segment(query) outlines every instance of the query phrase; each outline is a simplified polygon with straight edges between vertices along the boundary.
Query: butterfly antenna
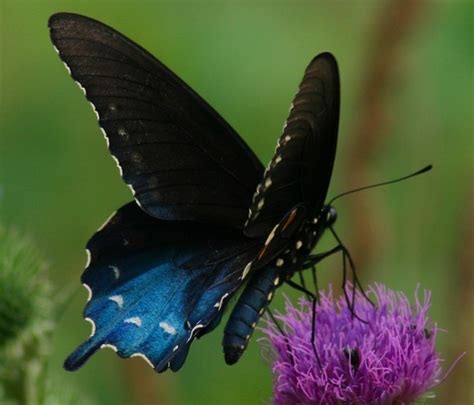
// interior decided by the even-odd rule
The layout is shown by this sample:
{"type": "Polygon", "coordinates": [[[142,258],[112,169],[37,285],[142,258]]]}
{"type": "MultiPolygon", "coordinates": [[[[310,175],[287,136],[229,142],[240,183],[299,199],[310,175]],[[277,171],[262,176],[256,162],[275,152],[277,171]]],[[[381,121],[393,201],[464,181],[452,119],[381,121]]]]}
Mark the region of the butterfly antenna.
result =
{"type": "Polygon", "coordinates": [[[382,186],[396,183],[422,174],[431,170],[433,166],[431,164],[415,172],[397,179],[392,180],[375,184],[354,189],[340,194],[331,199],[327,205],[331,205],[333,202],[341,197],[361,191],[373,188],[382,186]]]}

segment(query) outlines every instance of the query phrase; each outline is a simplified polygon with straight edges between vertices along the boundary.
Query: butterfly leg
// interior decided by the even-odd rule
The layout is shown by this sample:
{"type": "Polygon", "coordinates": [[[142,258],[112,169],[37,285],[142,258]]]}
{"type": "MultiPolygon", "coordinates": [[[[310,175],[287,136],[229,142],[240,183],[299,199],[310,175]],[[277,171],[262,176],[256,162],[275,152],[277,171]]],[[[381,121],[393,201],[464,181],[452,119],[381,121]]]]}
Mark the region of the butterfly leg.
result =
{"type": "Polygon", "coordinates": [[[302,292],[311,297],[312,303],[312,321],[311,326],[312,324],[311,335],[311,342],[314,353],[317,361],[320,368],[322,368],[320,359],[315,342],[315,335],[316,313],[316,306],[319,300],[319,296],[318,293],[314,294],[304,288],[298,284],[290,280],[287,280],[286,283],[295,289],[302,292]]]}
{"type": "Polygon", "coordinates": [[[311,255],[309,255],[305,262],[303,262],[302,266],[302,270],[305,270],[312,267],[326,258],[343,250],[344,248],[343,246],[339,244],[332,249],[328,251],[317,254],[311,255]]]}
{"type": "Polygon", "coordinates": [[[281,335],[285,337],[288,353],[291,354],[290,358],[293,365],[294,365],[294,357],[293,352],[289,343],[287,334],[286,333],[278,321],[268,306],[266,310],[273,322],[277,328],[281,335]]]}
{"type": "Polygon", "coordinates": [[[357,275],[356,268],[353,260],[347,247],[343,244],[341,240],[331,225],[329,228],[333,236],[336,240],[342,252],[343,268],[343,282],[342,287],[346,301],[351,312],[354,317],[365,323],[367,322],[356,315],[355,311],[355,298],[356,288],[360,288],[359,289],[362,295],[371,305],[376,306],[371,299],[367,295],[357,275]],[[346,287],[347,277],[347,262],[348,260],[351,271],[353,281],[352,290],[352,296],[350,299],[347,293],[346,287]]]}
{"type": "Polygon", "coordinates": [[[316,267],[314,264],[311,268],[312,272],[313,284],[316,298],[317,300],[318,305],[320,301],[319,289],[317,280],[316,267]]]}
{"type": "MultiPolygon", "coordinates": [[[[345,299],[348,307],[354,315],[354,295],[352,301],[348,296],[346,288],[347,278],[347,268],[346,257],[350,257],[348,251],[339,239],[336,240],[340,243],[337,246],[330,250],[319,254],[311,255],[308,258],[303,264],[302,269],[305,270],[311,267],[313,270],[313,280],[316,281],[314,267],[315,265],[324,259],[336,253],[342,252],[342,260],[343,276],[342,287],[345,299]]],[[[351,258],[349,263],[353,263],[351,258]]],[[[353,267],[353,275],[355,271],[353,267]]],[[[354,288],[353,291],[354,294],[354,288]]],[[[318,290],[315,291],[318,292],[318,290]]]]}
{"type": "MultiPolygon", "coordinates": [[[[304,289],[306,289],[306,285],[305,280],[303,274],[303,272],[301,271],[299,272],[298,272],[301,285],[304,289]]],[[[309,301],[310,297],[307,293],[306,295],[306,296],[309,301]]]]}
{"type": "MultiPolygon", "coordinates": [[[[313,282],[316,282],[315,271],[313,266],[328,257],[336,253],[342,252],[342,263],[343,273],[342,288],[347,305],[354,317],[363,322],[366,322],[356,315],[355,310],[355,290],[358,286],[364,297],[372,303],[366,295],[356,274],[355,266],[348,250],[332,229],[330,228],[338,243],[338,245],[329,251],[309,256],[307,260],[302,265],[302,271],[313,267],[313,282]],[[352,297],[349,297],[346,287],[347,281],[347,259],[349,262],[354,282],[352,290],[352,297]]],[[[319,291],[316,288],[316,293],[319,291]]]]}

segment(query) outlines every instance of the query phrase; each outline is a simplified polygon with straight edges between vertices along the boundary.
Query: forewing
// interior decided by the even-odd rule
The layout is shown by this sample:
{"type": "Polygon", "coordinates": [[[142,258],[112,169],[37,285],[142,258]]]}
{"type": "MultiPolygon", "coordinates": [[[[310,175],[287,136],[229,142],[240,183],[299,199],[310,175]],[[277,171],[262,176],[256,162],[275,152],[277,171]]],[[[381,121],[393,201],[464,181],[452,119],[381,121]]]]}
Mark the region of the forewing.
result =
{"type": "Polygon", "coordinates": [[[274,156],[257,188],[245,227],[245,233],[250,236],[260,236],[268,234],[272,229],[291,208],[299,204],[308,205],[309,213],[318,212],[322,208],[328,189],[335,157],[339,116],[339,105],[340,95],[338,70],[336,61],[330,53],[324,53],[315,57],[307,68],[297,94],[294,99],[274,156]]]}
{"type": "Polygon", "coordinates": [[[227,301],[242,283],[240,276],[247,263],[252,260],[258,250],[255,241],[242,236],[241,232],[226,228],[183,221],[164,221],[149,217],[133,201],[118,210],[101,230],[92,237],[87,246],[91,260],[81,278],[90,295],[83,316],[93,324],[92,335],[72,353],[64,363],[67,370],[76,370],[97,350],[104,347],[111,348],[124,358],[139,356],[143,358],[158,371],[179,369],[184,362],[192,340],[212,324],[216,324],[227,301]]]}
{"type": "Polygon", "coordinates": [[[246,144],[228,124],[202,99],[180,79],[148,52],[115,30],[95,20],[74,14],[60,13],[52,16],[49,21],[51,39],[72,77],[82,89],[96,112],[111,153],[118,163],[124,181],[132,188],[136,200],[147,213],[157,218],[169,220],[191,220],[231,225],[241,227],[245,220],[255,188],[261,178],[263,171],[262,165],[246,144]]]}

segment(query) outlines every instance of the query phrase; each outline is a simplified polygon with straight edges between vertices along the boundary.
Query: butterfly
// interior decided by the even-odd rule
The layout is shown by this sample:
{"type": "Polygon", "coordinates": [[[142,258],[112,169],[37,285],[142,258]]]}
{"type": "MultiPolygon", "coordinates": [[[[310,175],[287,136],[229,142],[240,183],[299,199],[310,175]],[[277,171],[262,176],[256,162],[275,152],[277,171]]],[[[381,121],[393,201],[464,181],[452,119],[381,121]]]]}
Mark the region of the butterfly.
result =
{"type": "Polygon", "coordinates": [[[117,210],[87,243],[88,263],[80,280],[90,294],[83,315],[92,325],[92,334],[65,361],[66,370],[78,370],[99,348],[110,347],[122,358],[142,357],[158,372],[181,369],[193,340],[210,332],[218,325],[231,297],[240,293],[225,328],[223,342],[225,360],[229,365],[237,362],[247,346],[255,326],[272,299],[275,289],[324,256],[310,254],[320,237],[336,221],[336,210],[325,203],[335,157],[339,117],[340,89],[337,62],[330,53],[321,53],[309,63],[295,97],[273,158],[265,169],[254,153],[222,117],[179,78],[147,51],[115,30],[91,18],[69,13],[58,13],[49,18],[50,36],[59,56],[95,111],[99,124],[124,181],[132,189],[134,200],[117,210]]]}

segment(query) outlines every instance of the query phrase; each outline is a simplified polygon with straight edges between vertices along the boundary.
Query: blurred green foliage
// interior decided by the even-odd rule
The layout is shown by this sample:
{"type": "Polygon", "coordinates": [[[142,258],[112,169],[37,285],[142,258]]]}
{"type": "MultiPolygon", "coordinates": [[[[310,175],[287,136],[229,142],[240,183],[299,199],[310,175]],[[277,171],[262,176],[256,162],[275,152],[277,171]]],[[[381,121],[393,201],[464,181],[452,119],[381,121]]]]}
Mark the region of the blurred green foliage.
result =
{"type": "Polygon", "coordinates": [[[61,293],[54,293],[46,274],[46,263],[32,241],[15,230],[7,230],[0,226],[0,391],[0,404],[5,405],[59,405],[88,404],[86,396],[67,383],[61,382],[63,378],[56,367],[49,367],[49,360],[53,349],[52,338],[57,318],[61,310],[60,300],[61,293]]]}
{"type": "MultiPolygon", "coordinates": [[[[56,11],[72,11],[92,16],[118,29],[152,52],[196,90],[228,120],[266,164],[270,157],[306,63],[316,54],[329,49],[339,60],[342,84],[342,104],[339,147],[330,195],[343,190],[345,161],[351,153],[348,137],[360,111],[361,80],[373,40],[373,29],[385,2],[376,0],[350,1],[172,1],[0,0],[0,222],[18,227],[30,233],[51,263],[51,279],[60,291],[79,285],[79,277],[86,259],[83,247],[88,239],[113,211],[131,199],[107,151],[91,108],[65,71],[48,39],[47,18],[56,11]]],[[[371,163],[373,181],[389,179],[433,162],[435,170],[430,174],[395,187],[372,192],[370,200],[379,222],[385,231],[371,268],[363,271],[364,282],[380,281],[411,294],[417,282],[433,291],[432,318],[450,332],[441,337],[440,349],[444,354],[449,348],[448,366],[470,339],[458,339],[458,319],[464,309],[459,298],[470,281],[462,271],[459,255],[467,248],[464,226],[469,219],[469,184],[472,179],[472,2],[457,0],[424,1],[422,17],[401,44],[397,83],[393,84],[387,104],[389,119],[378,153],[371,163]]],[[[138,403],[137,394],[151,384],[171,404],[258,404],[270,397],[271,379],[270,369],[263,363],[255,340],[237,366],[225,366],[221,348],[222,327],[194,344],[185,367],[177,374],[154,375],[144,363],[120,360],[110,351],[99,352],[81,371],[63,377],[99,403],[138,403]],[[143,379],[131,378],[131,366],[143,379]]],[[[55,330],[50,367],[60,370],[63,359],[90,331],[80,315],[87,294],[82,290],[70,300],[55,330]]],[[[350,198],[337,202],[340,234],[344,238],[349,220],[344,213],[350,198]]],[[[328,261],[321,285],[333,278],[331,270],[337,270],[339,262],[328,261]]],[[[442,398],[453,380],[466,378],[455,372],[436,392],[442,398]]],[[[472,354],[463,359],[472,367],[472,354]]],[[[281,298],[272,307],[280,308],[281,298]]],[[[472,317],[464,319],[472,327],[472,317]]]]}
{"type": "Polygon", "coordinates": [[[53,309],[53,303],[51,299],[51,286],[45,276],[45,264],[39,253],[34,247],[31,242],[14,231],[8,231],[0,227],[0,356],[2,360],[0,364],[0,401],[15,404],[30,403],[33,398],[39,398],[44,396],[44,385],[41,381],[45,373],[49,349],[47,342],[53,329],[51,321],[53,309]]]}

